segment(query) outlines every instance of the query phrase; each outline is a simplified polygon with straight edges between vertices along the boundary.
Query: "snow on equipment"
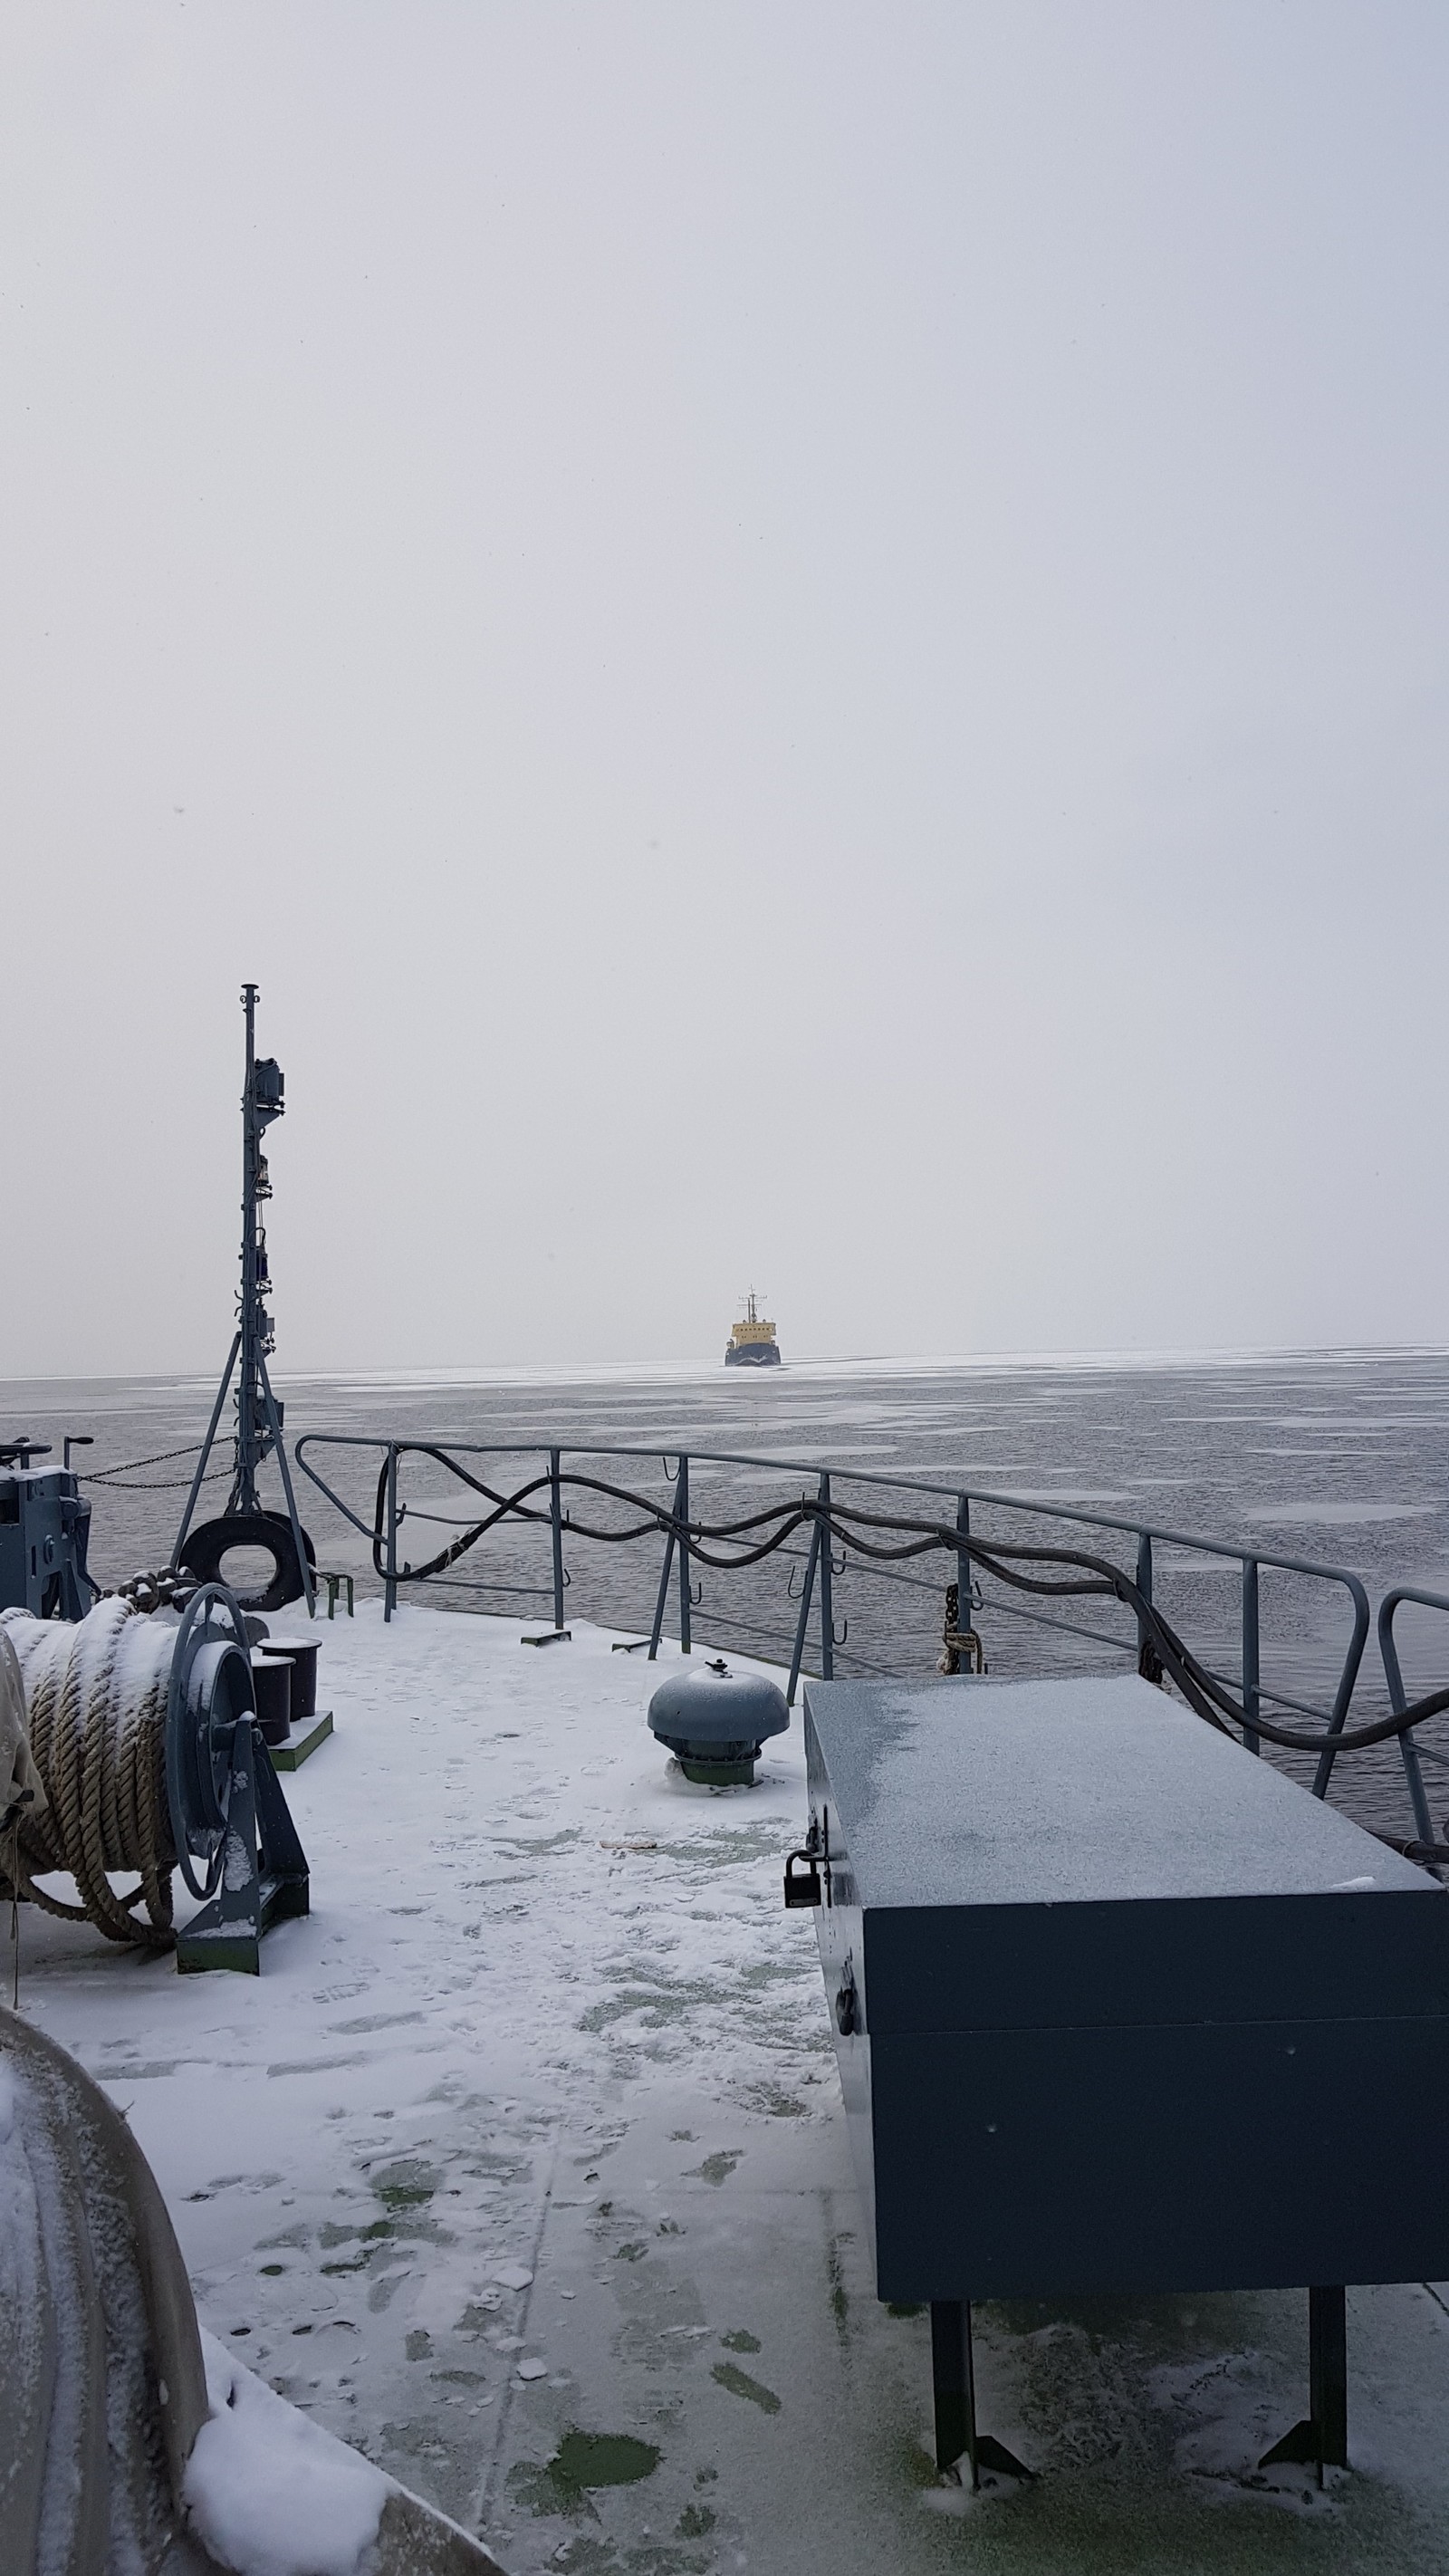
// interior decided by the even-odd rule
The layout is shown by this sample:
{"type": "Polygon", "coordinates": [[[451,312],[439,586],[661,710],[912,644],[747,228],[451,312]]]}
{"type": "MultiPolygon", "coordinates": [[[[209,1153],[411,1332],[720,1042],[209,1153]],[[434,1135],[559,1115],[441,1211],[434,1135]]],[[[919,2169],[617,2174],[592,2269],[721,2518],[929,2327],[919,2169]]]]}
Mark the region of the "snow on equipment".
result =
{"type": "Polygon", "coordinates": [[[752,1784],[763,1741],[789,1727],[789,1710],[782,1692],[762,1676],[733,1672],[721,1658],[671,1678],[655,1690],[648,1707],[648,1724],[654,1733],[678,1759],[686,1778],[699,1784],[720,1787],[752,1784]]]}
{"type": "Polygon", "coordinates": [[[0,2194],[7,2260],[0,2267],[0,2481],[5,2576],[99,2576],[102,2570],[150,2576],[273,2576],[280,2567],[324,2567],[340,2576],[502,2576],[483,2546],[292,2407],[201,2332],[178,2240],[153,2174],[122,2113],[56,2041],[0,2007],[0,2194]]]}
{"type": "Polygon", "coordinates": [[[817,1897],[819,1941],[853,2152],[881,2299],[931,2307],[938,2463],[1023,2475],[1009,2453],[976,2432],[970,2331],[972,2301],[1309,2286],[1310,2412],[1263,2460],[1347,2463],[1345,2285],[1449,2277],[1449,2208],[1441,2184],[1449,2119],[1449,1890],[1138,1676],[997,1682],[808,1683],[804,1700],[811,1831],[786,1868],[786,1903],[817,1897]]]}
{"type": "Polygon", "coordinates": [[[257,1722],[264,1741],[270,1749],[282,1743],[291,1730],[292,1666],[287,1659],[274,1657],[262,1646],[253,1646],[251,1653],[252,1676],[257,1722]]]}
{"type": "Polygon", "coordinates": [[[197,1581],[212,1584],[225,1578],[227,1556],[239,1549],[263,1551],[271,1560],[271,1573],[257,1589],[234,1589],[243,1609],[269,1613],[305,1596],[309,1614],[313,1608],[315,1550],[299,1522],[282,1434],[283,1407],[274,1397],[266,1362],[275,1345],[275,1327],[266,1302],[271,1292],[265,1228],[258,1211],[272,1195],[267,1158],[260,1149],[263,1132],[285,1112],[284,1075],[276,1061],[255,1056],[255,1015],[259,988],[248,982],[241,993],[246,1023],[245,1081],[242,1099],[243,1167],[241,1270],[237,1326],[172,1553],[172,1572],[186,1567],[197,1581]],[[192,1521],[234,1371],[237,1375],[235,1469],[225,1513],[193,1529],[192,1521]],[[268,1456],[277,1458],[286,1506],[284,1514],[265,1509],[258,1497],[257,1477],[268,1456]]]}
{"type": "Polygon", "coordinates": [[[280,1772],[296,1771],[334,1731],[331,1709],[317,1710],[317,1691],[319,1647],[317,1639],[267,1636],[264,1651],[269,1663],[285,1662],[290,1668],[289,1722],[283,1733],[267,1732],[274,1769],[280,1772]]]}
{"type": "Polygon", "coordinates": [[[88,1574],[86,1564],[92,1504],[80,1496],[77,1475],[70,1469],[68,1437],[64,1468],[32,1468],[31,1459],[50,1455],[49,1445],[23,1440],[0,1444],[0,1608],[16,1608],[44,1618],[81,1619],[96,1588],[88,1574]]]}
{"type": "Polygon", "coordinates": [[[28,1740],[41,1792],[24,1802],[0,1845],[0,1884],[64,1919],[89,1921],[116,1943],[176,1952],[179,1969],[228,1968],[259,1973],[261,1937],[274,1921],[309,1911],[308,1866],[258,1726],[250,1647],[240,1606],[222,1585],[195,1590],[183,1609],[142,1613],[132,1599],[111,1595],[75,1624],[5,1611],[0,1628],[23,1678],[28,1740]],[[173,1922],[172,1874],[177,1869],[202,1908],[178,1934],[173,1922]],[[73,1875],[80,1903],[65,1903],[37,1882],[56,1870],[73,1875]],[[139,1873],[129,1890],[114,1889],[112,1874],[139,1873]]]}

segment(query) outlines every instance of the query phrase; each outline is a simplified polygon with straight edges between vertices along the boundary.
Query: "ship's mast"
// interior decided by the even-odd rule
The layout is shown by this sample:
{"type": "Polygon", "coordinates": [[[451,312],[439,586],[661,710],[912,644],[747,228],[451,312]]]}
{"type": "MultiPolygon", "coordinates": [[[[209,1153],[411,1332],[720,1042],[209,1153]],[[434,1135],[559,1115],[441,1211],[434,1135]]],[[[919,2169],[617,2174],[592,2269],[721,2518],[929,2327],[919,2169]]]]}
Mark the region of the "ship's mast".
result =
{"type": "Polygon", "coordinates": [[[265,1302],[270,1287],[264,1228],[257,1215],[260,1203],[272,1196],[266,1160],[260,1148],[263,1129],[284,1112],[284,1076],[274,1059],[255,1059],[255,1013],[259,987],[247,982],[242,993],[246,1025],[246,1055],[243,1099],[243,1160],[241,1281],[238,1304],[239,1370],[234,1474],[228,1511],[255,1514],[260,1508],[255,1480],[272,1447],[263,1382],[263,1361],[276,1345],[273,1323],[265,1302]]]}
{"type": "Polygon", "coordinates": [[[226,1550],[250,1543],[252,1523],[258,1544],[268,1549],[284,1582],[295,1577],[295,1590],[281,1593],[282,1600],[304,1596],[310,1616],[314,1607],[311,1545],[299,1521],[283,1438],[283,1410],[270,1385],[266,1359],[275,1347],[274,1323],[267,1305],[270,1283],[265,1231],[258,1210],[272,1195],[266,1156],[260,1150],[264,1130],[284,1112],[284,1078],[278,1062],[255,1054],[256,984],[247,983],[240,994],[245,1014],[245,1077],[242,1099],[243,1147],[240,1274],[235,1332],[172,1551],[171,1571],[185,1566],[188,1541],[198,1548],[201,1563],[209,1550],[214,1570],[223,1567],[226,1550]],[[193,1529],[193,1519],[234,1376],[238,1370],[233,1476],[226,1514],[193,1529]],[[275,1458],[283,1490],[293,1566],[275,1536],[281,1516],[267,1510],[256,1491],[259,1471],[269,1458],[275,1458]]]}

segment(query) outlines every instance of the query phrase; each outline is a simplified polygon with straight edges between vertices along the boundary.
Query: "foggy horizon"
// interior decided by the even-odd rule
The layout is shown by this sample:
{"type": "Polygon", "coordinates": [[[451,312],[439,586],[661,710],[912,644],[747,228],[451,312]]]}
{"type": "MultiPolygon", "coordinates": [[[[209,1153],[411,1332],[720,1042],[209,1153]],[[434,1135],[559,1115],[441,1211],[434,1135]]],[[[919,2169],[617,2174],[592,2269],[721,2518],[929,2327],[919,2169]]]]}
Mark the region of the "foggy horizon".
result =
{"type": "Polygon", "coordinates": [[[830,8],[345,6],[20,4],[0,41],[5,366],[2,681],[9,1236],[0,1371],[6,1379],[220,1375],[237,1281],[243,979],[259,983],[258,1047],[285,1068],[288,1112],[268,1137],[277,1378],[714,1366],[752,1278],[789,1364],[1079,1363],[1449,1345],[1438,1022],[1446,922],[1446,19],[1424,5],[830,8]]]}

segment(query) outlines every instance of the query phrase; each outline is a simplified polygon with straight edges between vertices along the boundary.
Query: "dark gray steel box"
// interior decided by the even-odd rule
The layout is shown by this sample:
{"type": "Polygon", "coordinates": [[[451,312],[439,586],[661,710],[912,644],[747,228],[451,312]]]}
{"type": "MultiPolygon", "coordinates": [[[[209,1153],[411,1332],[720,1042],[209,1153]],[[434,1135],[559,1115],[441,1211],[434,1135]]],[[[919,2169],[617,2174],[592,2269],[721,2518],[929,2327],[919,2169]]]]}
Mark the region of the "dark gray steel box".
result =
{"type": "Polygon", "coordinates": [[[829,1996],[853,1989],[836,2042],[857,2174],[868,2205],[880,2297],[913,2302],[1130,2290],[1238,2288],[1449,2277],[1449,1892],[1143,1680],[1124,1678],[806,1686],[805,1729],[812,1820],[829,1850],[818,1936],[829,1996]]]}

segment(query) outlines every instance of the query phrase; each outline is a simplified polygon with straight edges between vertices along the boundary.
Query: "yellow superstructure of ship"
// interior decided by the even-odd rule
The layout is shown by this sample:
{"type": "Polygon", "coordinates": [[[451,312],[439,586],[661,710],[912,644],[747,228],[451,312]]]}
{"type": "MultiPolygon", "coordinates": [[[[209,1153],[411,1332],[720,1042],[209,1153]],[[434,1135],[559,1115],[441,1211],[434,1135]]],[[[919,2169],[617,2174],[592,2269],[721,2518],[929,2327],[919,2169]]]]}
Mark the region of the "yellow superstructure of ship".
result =
{"type": "Polygon", "coordinates": [[[733,1327],[724,1355],[725,1365],[754,1367],[780,1365],[781,1361],[774,1322],[759,1316],[755,1292],[751,1288],[745,1300],[745,1314],[733,1327]]]}

